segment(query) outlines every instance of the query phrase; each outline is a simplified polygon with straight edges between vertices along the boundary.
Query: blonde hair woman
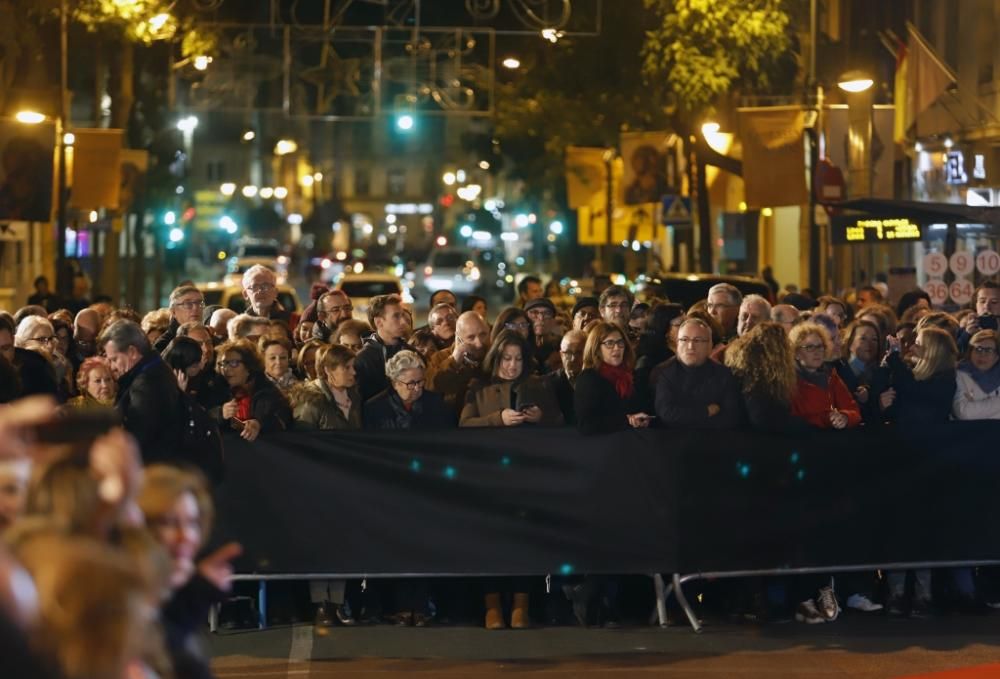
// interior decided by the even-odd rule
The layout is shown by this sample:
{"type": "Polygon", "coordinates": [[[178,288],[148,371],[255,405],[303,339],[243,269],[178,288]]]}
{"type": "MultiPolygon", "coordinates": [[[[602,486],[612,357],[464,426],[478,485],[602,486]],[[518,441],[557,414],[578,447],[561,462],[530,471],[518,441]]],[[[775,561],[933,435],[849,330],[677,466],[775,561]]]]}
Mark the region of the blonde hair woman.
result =
{"type": "Polygon", "coordinates": [[[891,373],[893,387],[883,392],[880,398],[880,405],[890,419],[894,419],[902,428],[923,427],[948,421],[951,413],[956,386],[956,364],[958,352],[954,338],[947,331],[934,327],[923,327],[918,331],[912,348],[913,360],[912,367],[902,360],[899,354],[900,341],[895,337],[889,335],[888,342],[890,347],[886,362],[891,373]]]}
{"type": "Polygon", "coordinates": [[[980,330],[973,335],[970,341],[967,356],[958,366],[957,377],[957,386],[953,406],[954,416],[958,419],[1000,419],[1000,336],[995,330],[980,330]]]}

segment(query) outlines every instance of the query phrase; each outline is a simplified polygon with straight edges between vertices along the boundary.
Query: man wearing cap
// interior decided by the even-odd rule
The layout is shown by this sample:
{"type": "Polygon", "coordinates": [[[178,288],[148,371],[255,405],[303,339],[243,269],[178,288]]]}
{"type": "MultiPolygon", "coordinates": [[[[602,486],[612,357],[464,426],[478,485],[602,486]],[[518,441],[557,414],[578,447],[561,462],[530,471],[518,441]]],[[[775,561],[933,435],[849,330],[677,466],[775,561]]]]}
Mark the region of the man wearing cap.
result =
{"type": "Polygon", "coordinates": [[[600,319],[598,299],[594,297],[580,297],[572,309],[571,319],[572,321],[572,329],[577,330],[585,331],[587,325],[593,321],[600,319]]]}
{"type": "Polygon", "coordinates": [[[543,375],[558,367],[559,361],[558,355],[560,338],[557,333],[555,324],[556,308],[553,302],[549,298],[542,297],[528,301],[524,308],[526,314],[532,323],[535,342],[535,354],[538,364],[538,372],[543,375]]]}

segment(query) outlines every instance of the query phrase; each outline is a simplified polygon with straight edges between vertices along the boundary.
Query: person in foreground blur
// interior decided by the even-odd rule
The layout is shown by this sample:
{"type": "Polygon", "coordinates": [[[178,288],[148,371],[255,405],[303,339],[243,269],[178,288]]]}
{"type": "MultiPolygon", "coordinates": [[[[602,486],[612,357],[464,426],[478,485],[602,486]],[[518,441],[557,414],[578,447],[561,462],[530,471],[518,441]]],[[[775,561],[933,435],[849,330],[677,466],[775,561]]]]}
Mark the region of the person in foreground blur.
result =
{"type": "Polygon", "coordinates": [[[578,429],[584,434],[601,434],[630,428],[647,428],[654,418],[640,409],[640,396],[635,384],[632,368],[634,361],[634,353],[623,329],[615,323],[603,321],[592,328],[588,334],[583,357],[584,370],[577,376],[574,392],[574,407],[578,429]]]}

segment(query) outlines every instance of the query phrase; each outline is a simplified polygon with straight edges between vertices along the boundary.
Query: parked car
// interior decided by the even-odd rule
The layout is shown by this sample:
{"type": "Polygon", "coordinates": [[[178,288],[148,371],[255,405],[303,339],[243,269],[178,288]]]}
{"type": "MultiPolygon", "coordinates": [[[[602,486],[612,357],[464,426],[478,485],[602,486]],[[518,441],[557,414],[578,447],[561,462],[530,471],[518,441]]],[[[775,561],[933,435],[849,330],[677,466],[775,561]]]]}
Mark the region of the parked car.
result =
{"type": "Polygon", "coordinates": [[[700,300],[706,299],[710,288],[719,283],[728,283],[739,289],[743,295],[757,294],[773,302],[772,290],[764,280],[752,276],[688,273],[661,273],[648,277],[636,286],[640,295],[661,297],[687,308],[700,300]]]}
{"type": "Polygon", "coordinates": [[[286,283],[289,258],[283,251],[278,241],[271,239],[255,239],[245,238],[236,241],[234,253],[227,262],[227,270],[224,280],[224,284],[237,286],[241,284],[243,274],[254,265],[263,265],[275,271],[279,283],[286,283]]]}
{"type": "Polygon", "coordinates": [[[466,295],[474,293],[481,285],[482,273],[471,252],[453,247],[432,250],[423,269],[423,287],[431,294],[440,290],[449,290],[457,295],[466,295]]]}
{"type": "Polygon", "coordinates": [[[353,318],[367,322],[368,318],[367,314],[371,298],[379,295],[390,294],[399,294],[407,305],[413,302],[407,286],[402,283],[398,277],[391,274],[379,273],[344,273],[336,282],[335,289],[344,291],[350,298],[353,306],[353,318]]]}

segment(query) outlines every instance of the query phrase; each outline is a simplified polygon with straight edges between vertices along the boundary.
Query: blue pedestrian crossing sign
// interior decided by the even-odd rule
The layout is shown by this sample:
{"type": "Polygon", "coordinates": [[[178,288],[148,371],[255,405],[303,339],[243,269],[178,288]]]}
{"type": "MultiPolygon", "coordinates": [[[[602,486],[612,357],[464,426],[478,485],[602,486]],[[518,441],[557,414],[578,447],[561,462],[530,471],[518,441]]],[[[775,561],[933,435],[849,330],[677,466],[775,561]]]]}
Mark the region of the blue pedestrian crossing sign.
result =
{"type": "Polygon", "coordinates": [[[691,201],[689,197],[673,195],[667,195],[663,197],[661,222],[666,225],[682,225],[691,223],[691,201]]]}

